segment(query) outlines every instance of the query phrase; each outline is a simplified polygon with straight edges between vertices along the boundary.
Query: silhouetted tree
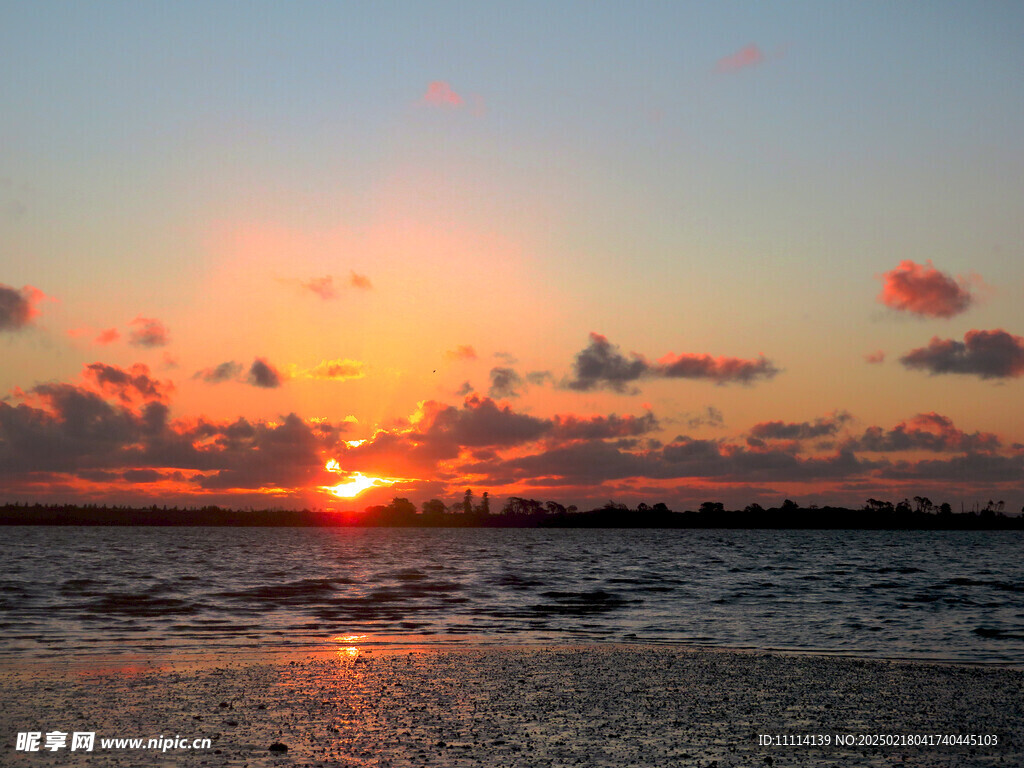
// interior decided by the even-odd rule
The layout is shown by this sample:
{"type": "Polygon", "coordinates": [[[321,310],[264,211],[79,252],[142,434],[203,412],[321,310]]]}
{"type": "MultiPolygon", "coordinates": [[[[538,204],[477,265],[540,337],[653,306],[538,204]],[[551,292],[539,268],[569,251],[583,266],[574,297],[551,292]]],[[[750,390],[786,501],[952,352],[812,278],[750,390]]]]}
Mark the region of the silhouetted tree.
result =
{"type": "Polygon", "coordinates": [[[891,502],[869,498],[866,503],[865,510],[881,513],[891,513],[893,510],[893,506],[891,502]]]}
{"type": "Polygon", "coordinates": [[[436,498],[422,503],[422,510],[425,515],[430,515],[439,516],[448,512],[448,509],[444,502],[436,498]]]}
{"type": "Polygon", "coordinates": [[[481,514],[486,516],[490,514],[490,501],[489,494],[487,491],[483,491],[480,507],[481,514]]]}
{"type": "Polygon", "coordinates": [[[720,502],[715,502],[707,501],[702,503],[701,504],[699,510],[701,514],[719,514],[724,512],[724,503],[720,502]]]}
{"type": "Polygon", "coordinates": [[[466,489],[462,504],[462,510],[464,514],[468,515],[472,513],[473,509],[473,494],[471,489],[466,489]]]}

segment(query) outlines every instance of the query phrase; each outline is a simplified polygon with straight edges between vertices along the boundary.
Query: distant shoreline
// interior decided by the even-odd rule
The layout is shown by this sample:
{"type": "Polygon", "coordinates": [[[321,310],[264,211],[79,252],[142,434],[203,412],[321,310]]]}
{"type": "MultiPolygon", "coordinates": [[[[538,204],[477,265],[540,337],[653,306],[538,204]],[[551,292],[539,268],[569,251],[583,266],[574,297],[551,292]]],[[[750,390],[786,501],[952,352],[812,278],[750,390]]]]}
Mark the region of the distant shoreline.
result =
{"type": "Polygon", "coordinates": [[[913,511],[897,512],[834,507],[767,509],[735,511],[720,509],[709,511],[634,510],[608,507],[582,512],[537,512],[526,514],[436,513],[394,514],[386,508],[373,508],[365,512],[336,512],[320,510],[236,510],[213,507],[190,509],[158,507],[127,507],[8,504],[0,507],[0,526],[275,527],[336,528],[340,527],[439,528],[582,528],[816,530],[1024,530],[1024,518],[995,512],[938,514],[913,511]]]}

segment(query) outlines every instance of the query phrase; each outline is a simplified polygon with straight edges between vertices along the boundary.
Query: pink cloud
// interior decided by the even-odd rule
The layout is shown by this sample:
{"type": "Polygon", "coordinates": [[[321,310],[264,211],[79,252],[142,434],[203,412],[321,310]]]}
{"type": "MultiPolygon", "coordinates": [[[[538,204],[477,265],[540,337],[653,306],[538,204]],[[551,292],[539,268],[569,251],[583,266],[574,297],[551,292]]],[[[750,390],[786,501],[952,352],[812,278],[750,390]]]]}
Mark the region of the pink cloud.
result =
{"type": "Polygon", "coordinates": [[[864,354],[865,361],[870,364],[879,364],[885,361],[885,352],[881,350],[864,354]]]}
{"type": "Polygon", "coordinates": [[[321,299],[328,300],[337,298],[338,293],[334,281],[333,276],[328,275],[321,277],[312,279],[306,282],[301,283],[302,287],[318,295],[321,299]]]}
{"type": "MultiPolygon", "coordinates": [[[[300,283],[301,287],[317,295],[324,300],[332,300],[338,298],[344,287],[343,283],[332,275],[326,275],[321,277],[314,278],[300,283]]],[[[367,276],[351,271],[345,283],[350,287],[363,290],[372,290],[372,283],[367,276]]]]}
{"type": "Polygon", "coordinates": [[[962,277],[954,278],[935,269],[929,259],[924,266],[909,260],[904,260],[894,269],[882,275],[883,287],[878,297],[878,301],[896,310],[911,312],[920,316],[948,318],[967,310],[974,300],[966,280],[962,277]]]}
{"type": "Polygon", "coordinates": [[[452,89],[448,83],[444,81],[432,81],[428,86],[426,92],[422,98],[421,103],[432,106],[452,108],[461,106],[464,103],[462,97],[452,89]]]}
{"type": "Polygon", "coordinates": [[[94,342],[101,345],[106,345],[117,341],[120,337],[120,332],[115,328],[110,328],[100,332],[95,338],[94,342]]]}
{"type": "Polygon", "coordinates": [[[758,45],[752,43],[744,47],[735,53],[719,60],[716,66],[716,71],[728,73],[759,65],[765,61],[766,57],[758,45]]]}

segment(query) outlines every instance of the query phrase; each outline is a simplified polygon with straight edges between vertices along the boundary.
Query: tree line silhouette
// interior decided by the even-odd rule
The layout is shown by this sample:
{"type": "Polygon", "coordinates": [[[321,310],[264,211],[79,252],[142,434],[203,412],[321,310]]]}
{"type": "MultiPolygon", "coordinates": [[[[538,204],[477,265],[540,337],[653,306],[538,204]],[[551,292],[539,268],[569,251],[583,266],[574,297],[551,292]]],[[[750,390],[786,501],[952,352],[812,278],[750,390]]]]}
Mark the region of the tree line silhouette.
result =
{"type": "Polygon", "coordinates": [[[406,498],[395,497],[388,505],[369,506],[362,512],[339,512],[323,510],[242,510],[210,506],[194,508],[53,504],[7,504],[0,507],[0,525],[113,525],[277,527],[472,527],[503,528],[683,528],[956,530],[1024,529],[1024,516],[1006,516],[1004,501],[991,501],[956,513],[948,503],[934,504],[928,497],[918,496],[895,503],[870,497],[860,509],[812,505],[802,507],[788,498],[778,507],[765,508],[755,502],[739,510],[726,510],[724,502],[706,501],[696,510],[676,512],[663,503],[629,506],[612,501],[588,511],[550,501],[511,496],[498,512],[492,510],[490,496],[485,490],[477,502],[472,489],[467,489],[461,500],[449,505],[436,498],[422,503],[420,510],[406,498]]]}

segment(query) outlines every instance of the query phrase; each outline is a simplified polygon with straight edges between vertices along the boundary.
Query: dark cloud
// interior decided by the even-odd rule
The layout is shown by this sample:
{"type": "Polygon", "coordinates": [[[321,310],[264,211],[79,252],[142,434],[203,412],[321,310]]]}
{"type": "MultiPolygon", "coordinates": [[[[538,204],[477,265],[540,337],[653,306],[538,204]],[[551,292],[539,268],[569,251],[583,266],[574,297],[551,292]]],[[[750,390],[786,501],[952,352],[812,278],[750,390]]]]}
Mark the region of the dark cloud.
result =
{"type": "Polygon", "coordinates": [[[45,297],[42,291],[26,284],[20,291],[4,284],[0,283],[0,331],[16,331],[28,326],[33,318],[38,315],[39,311],[35,305],[45,297]]]}
{"type": "Polygon", "coordinates": [[[754,425],[749,432],[752,437],[764,440],[795,440],[810,439],[835,435],[841,427],[852,418],[849,414],[841,411],[823,418],[819,418],[812,422],[789,423],[780,421],[762,422],[754,425]]]}
{"type": "Polygon", "coordinates": [[[965,278],[954,278],[935,269],[930,260],[924,265],[919,265],[910,260],[904,260],[894,269],[882,275],[883,288],[878,297],[878,301],[894,309],[909,312],[924,317],[935,317],[948,318],[967,310],[974,301],[965,278]]]}
{"type": "Polygon", "coordinates": [[[283,381],[281,374],[264,358],[256,358],[250,367],[247,377],[247,382],[252,385],[263,388],[275,388],[280,387],[283,381]]]}
{"type": "MultiPolygon", "coordinates": [[[[886,479],[901,480],[924,480],[962,484],[1006,482],[1014,482],[1019,484],[1024,476],[1024,455],[1006,456],[984,453],[968,453],[946,459],[896,462],[881,471],[878,476],[886,479]]],[[[986,490],[991,493],[992,488],[986,490]]]]}
{"type": "Polygon", "coordinates": [[[883,461],[874,462],[860,459],[850,450],[842,450],[830,456],[804,458],[779,449],[751,450],[714,441],[681,437],[658,449],[633,451],[602,441],[579,442],[500,462],[487,462],[467,465],[462,469],[467,472],[504,474],[519,482],[531,482],[540,477],[569,484],[586,483],[598,485],[607,481],[627,478],[674,479],[705,478],[721,482],[745,483],[752,482],[800,482],[862,476],[887,465],[883,461]]]}
{"type": "Polygon", "coordinates": [[[166,346],[169,342],[169,331],[163,323],[156,319],[139,316],[130,322],[131,329],[129,333],[129,343],[136,346],[151,347],[166,346]]]}
{"type": "Polygon", "coordinates": [[[163,479],[164,475],[158,471],[150,469],[136,469],[132,470],[127,470],[122,473],[122,477],[125,481],[133,483],[150,483],[157,482],[163,479]]]}
{"type": "MultiPolygon", "coordinates": [[[[591,416],[557,415],[549,420],[515,412],[508,405],[500,406],[490,398],[472,394],[459,408],[431,401],[423,404],[409,429],[390,432],[378,432],[372,440],[346,450],[344,455],[356,466],[363,462],[370,462],[362,471],[375,471],[390,466],[397,473],[396,465],[410,472],[431,471],[439,462],[457,458],[465,448],[479,462],[482,450],[496,451],[523,446],[543,440],[550,444],[635,437],[657,430],[660,425],[651,412],[640,416],[591,416]]],[[[493,452],[492,467],[504,466],[493,452]]]]}
{"type": "Polygon", "coordinates": [[[1024,338],[1010,334],[1000,329],[990,330],[969,330],[962,341],[933,337],[928,346],[912,350],[899,360],[907,368],[925,370],[932,374],[961,374],[976,375],[983,379],[1000,378],[1015,378],[1024,374],[1024,338]]]}
{"type": "Polygon", "coordinates": [[[468,380],[463,382],[459,389],[454,394],[459,397],[463,397],[473,392],[473,388],[470,382],[468,380]]]}
{"type": "Polygon", "coordinates": [[[556,415],[551,433],[552,437],[563,440],[595,440],[635,436],[649,433],[660,428],[658,420],[649,412],[640,417],[611,415],[607,417],[603,416],[580,417],[573,415],[556,415]]]}
{"type": "Polygon", "coordinates": [[[332,444],[321,430],[315,430],[292,412],[280,424],[252,423],[240,419],[228,428],[223,430],[214,425],[215,443],[220,448],[223,467],[196,480],[203,489],[303,488],[313,483],[324,472],[320,451],[332,444]]]}
{"type": "Polygon", "coordinates": [[[446,444],[452,446],[509,446],[538,439],[551,428],[552,422],[512,411],[509,406],[500,407],[489,397],[471,396],[466,398],[461,408],[433,403],[427,404],[426,414],[414,434],[414,438],[422,442],[446,444]]]}
{"type": "Polygon", "coordinates": [[[555,381],[551,371],[531,371],[526,374],[526,382],[535,386],[542,386],[547,383],[555,381]]]}
{"type": "Polygon", "coordinates": [[[523,379],[514,369],[507,367],[493,367],[490,372],[491,384],[488,393],[490,397],[503,398],[517,397],[522,394],[520,390],[524,383],[523,379]]]}
{"type": "Polygon", "coordinates": [[[868,428],[861,437],[849,444],[851,448],[876,452],[887,452],[917,450],[925,450],[939,452],[991,452],[1001,448],[1001,442],[996,434],[975,432],[969,434],[957,429],[951,419],[937,413],[931,412],[917,415],[911,419],[900,423],[888,431],[874,425],[868,428]]]}
{"type": "Polygon", "coordinates": [[[589,345],[577,354],[573,366],[575,378],[567,382],[568,387],[575,390],[584,391],[606,387],[618,392],[625,392],[630,389],[628,385],[645,375],[649,369],[649,364],[643,357],[633,352],[629,359],[620,353],[617,346],[611,344],[605,336],[591,331],[589,345]]]}
{"type": "Polygon", "coordinates": [[[87,367],[86,383],[102,391],[63,383],[50,383],[37,386],[22,396],[26,402],[14,406],[0,401],[0,474],[6,486],[55,473],[100,482],[156,483],[170,478],[184,483],[186,470],[197,489],[305,489],[324,478],[322,454],[336,448],[344,423],[325,430],[323,424],[308,424],[293,413],[281,418],[280,423],[251,422],[244,419],[219,423],[201,419],[195,424],[171,423],[167,404],[152,398],[165,396],[158,385],[144,378],[136,365],[127,373],[109,366],[87,367]]]}
{"type": "Polygon", "coordinates": [[[242,372],[242,365],[234,361],[228,361],[211,368],[207,368],[196,372],[192,378],[199,379],[208,383],[218,383],[238,379],[242,372]]]}
{"type": "Polygon", "coordinates": [[[702,413],[691,416],[687,419],[687,424],[692,430],[702,426],[721,427],[724,423],[724,416],[720,410],[712,406],[707,406],[702,413]]]}
{"type": "Polygon", "coordinates": [[[729,357],[715,357],[705,354],[668,354],[654,364],[635,352],[627,358],[601,334],[591,333],[589,345],[577,355],[573,365],[575,377],[566,383],[568,388],[584,391],[600,388],[608,388],[618,392],[637,392],[630,384],[644,377],[706,379],[718,384],[737,383],[749,384],[758,379],[770,379],[779,372],[772,362],[761,356],[756,361],[729,357]]]}
{"type": "Polygon", "coordinates": [[[161,382],[151,377],[148,367],[142,364],[136,364],[127,370],[115,366],[99,363],[86,365],[84,375],[87,380],[93,382],[102,394],[116,397],[121,401],[127,403],[138,401],[149,402],[149,401],[166,402],[174,385],[167,381],[161,382]]]}
{"type": "Polygon", "coordinates": [[[770,379],[780,371],[771,362],[762,356],[755,360],[746,360],[729,357],[720,357],[714,358],[706,354],[683,354],[681,355],[668,355],[660,360],[654,370],[656,375],[671,378],[709,379],[720,385],[734,382],[749,384],[759,378],[770,379]]]}

